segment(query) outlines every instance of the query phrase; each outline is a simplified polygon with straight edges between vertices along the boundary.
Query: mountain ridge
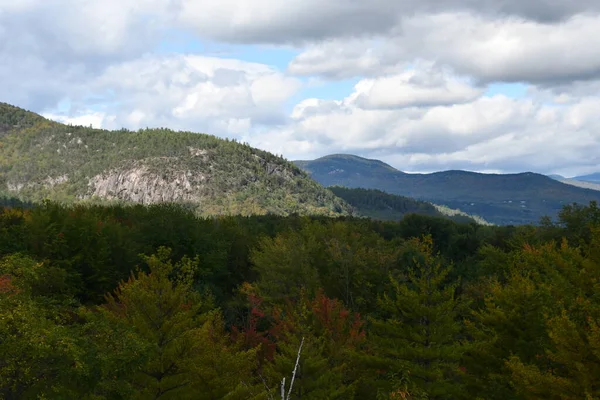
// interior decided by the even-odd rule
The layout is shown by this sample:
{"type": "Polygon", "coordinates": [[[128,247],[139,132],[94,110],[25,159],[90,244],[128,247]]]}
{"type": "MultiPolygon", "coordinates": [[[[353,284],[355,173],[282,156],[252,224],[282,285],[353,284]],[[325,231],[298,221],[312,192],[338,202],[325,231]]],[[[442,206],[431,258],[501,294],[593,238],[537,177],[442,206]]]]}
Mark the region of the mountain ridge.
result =
{"type": "Polygon", "coordinates": [[[530,172],[511,174],[487,174],[460,170],[442,171],[429,174],[412,174],[403,172],[397,173],[390,171],[379,173],[360,167],[364,159],[357,156],[340,158],[334,155],[298,164],[303,168],[315,179],[326,187],[335,185],[353,188],[378,189],[391,194],[401,195],[442,205],[480,216],[491,223],[500,224],[513,224],[536,223],[544,216],[555,217],[564,205],[574,203],[586,204],[592,201],[600,201],[600,192],[590,189],[577,187],[560,182],[541,174],[530,172]],[[360,159],[359,163],[351,162],[360,159]],[[345,165],[346,169],[339,167],[345,165]]]}
{"type": "Polygon", "coordinates": [[[579,181],[589,182],[594,183],[600,183],[600,172],[596,172],[596,173],[573,177],[572,179],[579,181]]]}
{"type": "Polygon", "coordinates": [[[159,129],[126,130],[110,131],[88,127],[67,125],[45,119],[39,115],[5,103],[0,103],[0,195],[31,201],[47,199],[68,203],[83,201],[92,202],[129,202],[147,204],[162,202],[173,202],[193,205],[199,215],[239,214],[244,215],[270,213],[284,215],[292,213],[326,215],[351,215],[352,208],[312,179],[293,163],[262,150],[253,148],[248,145],[206,134],[159,129]]]}

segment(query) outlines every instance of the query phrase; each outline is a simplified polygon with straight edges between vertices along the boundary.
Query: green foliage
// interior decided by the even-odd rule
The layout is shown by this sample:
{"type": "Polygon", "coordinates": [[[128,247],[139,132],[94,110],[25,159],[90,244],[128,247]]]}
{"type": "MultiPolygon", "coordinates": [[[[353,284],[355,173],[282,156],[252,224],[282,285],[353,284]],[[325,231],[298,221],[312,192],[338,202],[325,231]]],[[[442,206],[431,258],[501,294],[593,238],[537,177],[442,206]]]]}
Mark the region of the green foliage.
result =
{"type": "Polygon", "coordinates": [[[298,231],[286,231],[273,238],[263,238],[251,256],[254,267],[260,278],[257,283],[260,293],[267,301],[280,302],[286,299],[297,299],[301,290],[314,297],[321,287],[327,296],[341,299],[350,307],[361,311],[374,302],[377,295],[388,284],[387,277],[396,260],[397,252],[394,246],[363,226],[358,225],[354,226],[341,222],[335,222],[325,225],[313,221],[298,231]]]}
{"type": "Polygon", "coordinates": [[[35,399],[41,397],[73,397],[78,391],[76,385],[68,385],[73,382],[73,376],[81,372],[83,353],[81,346],[69,327],[64,326],[55,319],[56,313],[29,299],[25,296],[0,294],[0,394],[4,398],[35,399]]]}
{"type": "MultiPolygon", "coordinates": [[[[356,212],[363,216],[376,219],[397,221],[410,214],[426,215],[446,218],[465,223],[476,222],[475,219],[467,215],[463,215],[444,207],[436,206],[430,203],[413,199],[407,197],[389,194],[379,190],[358,188],[352,189],[339,186],[333,186],[328,189],[355,208],[356,212]]],[[[485,223],[480,217],[477,223],[485,223]]]]}
{"type": "Polygon", "coordinates": [[[335,216],[349,214],[350,207],[310,178],[293,164],[270,153],[234,141],[221,139],[210,135],[161,129],[107,131],[80,126],[69,126],[49,121],[37,115],[0,102],[0,195],[18,196],[20,200],[39,201],[46,199],[66,203],[82,201],[97,203],[135,201],[147,203],[169,201],[184,204],[200,215],[310,214],[335,216]],[[126,179],[129,173],[135,174],[134,187],[109,186],[105,195],[93,196],[96,183],[111,175],[114,181],[126,179]],[[139,199],[137,192],[142,192],[144,199],[139,199]]]}
{"type": "Polygon", "coordinates": [[[560,316],[547,320],[548,332],[551,339],[553,349],[547,351],[548,364],[552,367],[541,368],[534,364],[525,364],[516,356],[512,356],[507,363],[509,369],[512,373],[512,381],[518,392],[523,394],[524,398],[545,398],[570,400],[581,399],[600,399],[600,384],[598,378],[600,374],[600,325],[598,317],[589,316],[587,321],[579,324],[564,311],[560,316]]]}
{"type": "Polygon", "coordinates": [[[189,207],[171,205],[133,206],[64,206],[47,202],[30,208],[0,208],[0,397],[9,399],[78,398],[89,400],[150,398],[274,400],[280,398],[279,386],[285,376],[288,389],[301,342],[304,338],[291,395],[293,399],[556,399],[598,398],[600,301],[600,231],[596,205],[566,207],[560,223],[545,222],[542,226],[495,227],[458,223],[430,216],[411,215],[398,222],[350,218],[273,216],[198,218],[189,207]]]}
{"type": "MultiPolygon", "coordinates": [[[[438,399],[459,398],[464,395],[460,382],[460,362],[464,348],[461,338],[462,325],[459,318],[464,311],[465,304],[456,297],[456,284],[448,284],[447,279],[449,267],[443,267],[440,261],[433,252],[431,238],[426,236],[423,240],[415,240],[412,244],[417,252],[414,258],[414,264],[409,269],[404,283],[392,278],[393,291],[383,294],[379,302],[381,317],[372,320],[370,330],[375,355],[372,362],[377,365],[383,376],[389,378],[408,374],[410,381],[408,388],[409,393],[425,393],[429,399],[438,399]]],[[[391,393],[400,388],[392,386],[395,380],[380,379],[377,387],[391,393]]]]}
{"type": "Polygon", "coordinates": [[[113,318],[122,319],[135,329],[136,334],[153,348],[151,357],[135,376],[133,384],[138,390],[137,398],[182,398],[192,381],[188,371],[193,364],[194,343],[201,323],[198,317],[203,304],[191,289],[197,264],[186,259],[175,265],[170,262],[170,250],[161,247],[157,254],[144,258],[149,268],[149,273],[139,272],[118,287],[114,294],[108,294],[106,307],[113,318]]]}

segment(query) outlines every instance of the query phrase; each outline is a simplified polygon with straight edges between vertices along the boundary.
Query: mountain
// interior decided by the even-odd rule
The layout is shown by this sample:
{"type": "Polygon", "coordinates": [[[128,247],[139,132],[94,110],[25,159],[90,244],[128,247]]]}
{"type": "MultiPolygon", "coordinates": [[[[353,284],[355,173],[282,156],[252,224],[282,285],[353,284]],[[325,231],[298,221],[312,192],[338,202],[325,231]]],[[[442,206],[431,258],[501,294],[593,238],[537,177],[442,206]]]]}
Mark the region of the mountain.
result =
{"type": "Polygon", "coordinates": [[[27,201],[38,201],[46,198],[64,202],[86,201],[91,202],[122,201],[148,204],[160,202],[173,202],[187,204],[201,215],[230,214],[290,214],[349,215],[352,208],[312,179],[294,164],[274,155],[234,141],[224,140],[210,135],[161,129],[127,130],[111,131],[62,124],[48,120],[37,114],[0,102],[0,197],[15,197],[27,201]]]}
{"type": "Polygon", "coordinates": [[[573,178],[566,178],[559,175],[547,175],[551,178],[563,183],[574,186],[593,190],[600,191],[600,182],[595,183],[588,181],[577,180],[573,178]]]}
{"type": "Polygon", "coordinates": [[[328,188],[335,194],[353,207],[359,215],[380,220],[397,221],[410,214],[426,215],[450,219],[460,223],[476,223],[484,225],[490,225],[486,221],[476,216],[471,216],[458,210],[453,210],[446,207],[398,195],[394,195],[375,189],[349,188],[338,186],[333,186],[328,188]]]}
{"type": "Polygon", "coordinates": [[[399,171],[380,161],[366,159],[351,155],[331,155],[311,161],[299,161],[295,163],[305,170],[316,180],[325,186],[343,186],[351,188],[364,188],[381,190],[391,194],[396,194],[430,202],[461,210],[469,214],[477,215],[494,224],[516,224],[537,223],[543,215],[554,217],[564,205],[572,203],[587,204],[591,201],[600,202],[600,192],[562,183],[543,175],[529,172],[517,174],[486,174],[456,170],[424,174],[410,174],[399,171]]]}
{"type": "Polygon", "coordinates": [[[591,182],[596,183],[600,183],[600,172],[596,173],[595,173],[587,175],[579,176],[572,178],[573,179],[580,181],[591,182]]]}

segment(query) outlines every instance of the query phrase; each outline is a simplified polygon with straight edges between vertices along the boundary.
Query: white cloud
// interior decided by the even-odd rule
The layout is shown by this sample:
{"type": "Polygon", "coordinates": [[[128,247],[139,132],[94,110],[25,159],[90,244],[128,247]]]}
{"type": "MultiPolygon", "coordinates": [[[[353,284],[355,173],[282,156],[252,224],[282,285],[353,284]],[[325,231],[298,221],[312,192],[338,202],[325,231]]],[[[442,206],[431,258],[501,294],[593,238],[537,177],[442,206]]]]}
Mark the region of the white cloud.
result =
{"type": "Polygon", "coordinates": [[[347,38],[385,34],[398,26],[398,21],[408,15],[437,12],[460,12],[478,14],[488,17],[504,16],[521,18],[534,21],[551,23],[564,20],[579,13],[600,11],[600,4],[595,0],[560,1],[550,0],[480,0],[476,1],[468,0],[376,0],[367,2],[354,0],[289,0],[285,2],[270,0],[225,0],[210,3],[193,0],[181,0],[180,19],[201,34],[215,39],[243,43],[302,43],[337,38],[347,38]]]}
{"type": "Polygon", "coordinates": [[[394,26],[399,18],[399,2],[387,0],[376,0],[368,3],[354,0],[333,0],[324,2],[317,0],[291,0],[286,2],[269,0],[224,0],[217,2],[200,2],[193,0],[181,0],[180,19],[201,35],[221,40],[243,43],[299,43],[331,37],[381,32],[394,26]]]}
{"type": "Polygon", "coordinates": [[[426,107],[430,106],[459,104],[472,101],[482,94],[483,90],[474,88],[466,82],[441,71],[422,71],[413,69],[396,75],[385,76],[374,79],[365,79],[356,84],[356,91],[353,96],[353,100],[359,107],[367,109],[380,109],[414,107],[426,107]]]}
{"type": "Polygon", "coordinates": [[[308,159],[332,153],[353,153],[372,158],[378,158],[406,171],[432,171],[444,169],[461,169],[507,171],[553,171],[567,166],[575,170],[593,170],[593,165],[597,165],[600,152],[600,118],[596,111],[600,105],[600,99],[596,97],[583,98],[569,105],[544,104],[534,99],[511,99],[502,95],[480,97],[464,104],[438,105],[422,108],[364,109],[358,106],[354,100],[360,88],[360,83],[353,94],[340,101],[328,101],[308,99],[297,105],[292,115],[293,123],[282,132],[267,132],[252,138],[251,143],[283,153],[294,159],[308,159]]]}
{"type": "Polygon", "coordinates": [[[98,129],[107,124],[107,117],[104,113],[100,112],[96,112],[89,110],[85,110],[81,115],[75,116],[66,116],[59,114],[47,113],[43,113],[42,116],[49,119],[66,124],[74,125],[87,126],[91,126],[98,129]]]}
{"type": "Polygon", "coordinates": [[[289,72],[300,75],[322,75],[335,78],[357,75],[376,75],[388,73],[416,60],[424,60],[451,68],[457,73],[470,76],[483,81],[517,82],[522,81],[546,84],[552,84],[600,77],[600,47],[595,44],[600,33],[600,14],[587,14],[577,15],[560,23],[543,23],[515,18],[496,19],[464,12],[460,13],[421,14],[407,18],[395,34],[374,39],[355,39],[346,43],[341,39],[315,43],[307,48],[290,63],[289,72]]]}
{"type": "Polygon", "coordinates": [[[73,88],[71,100],[83,109],[83,116],[65,117],[69,122],[78,117],[84,120],[102,115],[107,118],[101,119],[103,127],[135,129],[148,126],[152,127],[163,126],[179,129],[185,129],[223,135],[239,135],[248,131],[253,124],[267,125],[285,120],[282,104],[300,87],[300,82],[294,78],[287,77],[266,65],[235,60],[196,56],[177,56],[153,57],[149,56],[140,59],[111,66],[100,76],[86,84],[84,88],[73,88]],[[105,108],[101,114],[89,114],[90,102],[84,98],[88,90],[92,93],[105,94],[101,99],[93,101],[105,108]]]}

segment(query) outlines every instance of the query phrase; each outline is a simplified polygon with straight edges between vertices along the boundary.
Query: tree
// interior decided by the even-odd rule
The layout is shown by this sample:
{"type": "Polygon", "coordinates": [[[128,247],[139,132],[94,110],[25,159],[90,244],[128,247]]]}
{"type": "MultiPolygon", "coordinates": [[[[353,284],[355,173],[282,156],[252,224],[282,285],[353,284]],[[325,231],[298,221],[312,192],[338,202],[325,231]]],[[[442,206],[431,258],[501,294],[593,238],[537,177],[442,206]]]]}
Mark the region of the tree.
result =
{"type": "Polygon", "coordinates": [[[462,323],[458,320],[463,310],[464,304],[456,295],[457,283],[445,282],[451,268],[442,266],[441,261],[433,252],[431,236],[427,236],[421,239],[414,239],[409,243],[419,254],[413,258],[414,265],[409,268],[405,283],[391,277],[393,289],[391,293],[384,294],[379,301],[382,317],[371,319],[369,339],[373,347],[374,356],[367,361],[380,371],[380,378],[377,384],[380,391],[389,395],[402,388],[403,383],[408,382],[406,388],[409,393],[416,395],[425,395],[430,399],[457,399],[462,395],[460,362],[464,346],[461,340],[462,323]]]}
{"type": "Polygon", "coordinates": [[[286,376],[288,387],[291,371],[296,371],[290,399],[345,399],[352,398],[360,374],[349,353],[364,341],[363,323],[358,314],[349,313],[341,301],[328,298],[320,289],[314,297],[301,290],[297,299],[289,299],[281,305],[271,307],[267,312],[259,309],[260,301],[256,297],[251,286],[246,285],[244,289],[252,302],[251,323],[244,329],[238,330],[239,340],[249,344],[261,345],[262,356],[257,374],[263,382],[269,398],[278,398],[282,378],[286,376]],[[268,328],[264,331],[258,331],[256,327],[270,321],[268,328]],[[301,356],[298,362],[298,351],[302,342],[301,356]]]}
{"type": "Polygon", "coordinates": [[[598,378],[600,374],[600,300],[598,296],[600,289],[600,227],[591,225],[589,229],[588,245],[578,249],[572,249],[564,241],[560,248],[549,251],[537,252],[533,249],[528,251],[539,257],[549,257],[547,262],[556,273],[547,276],[552,294],[551,298],[553,306],[543,317],[547,338],[547,345],[532,358],[527,358],[521,353],[514,353],[507,362],[507,366],[511,373],[512,384],[524,398],[579,399],[600,399],[600,386],[598,378]]]}
{"type": "Polygon", "coordinates": [[[170,260],[170,249],[160,248],[155,255],[143,257],[149,268],[148,274],[139,270],[136,275],[132,273],[128,281],[121,283],[114,293],[106,296],[107,303],[105,307],[113,319],[126,321],[144,341],[152,346],[152,353],[147,363],[143,365],[133,379],[133,384],[138,390],[136,397],[161,399],[166,398],[186,398],[193,383],[191,370],[198,348],[195,338],[201,334],[200,329],[202,324],[201,311],[204,305],[201,298],[191,290],[198,261],[185,258],[173,266],[170,260]]]}
{"type": "Polygon", "coordinates": [[[568,400],[584,399],[589,400],[600,399],[600,323],[598,306],[596,304],[595,317],[591,315],[584,321],[577,322],[564,311],[560,316],[552,318],[547,321],[548,331],[552,344],[552,349],[548,349],[545,354],[540,354],[539,357],[546,360],[546,368],[533,364],[526,364],[521,361],[518,356],[512,356],[507,363],[508,367],[512,373],[512,382],[518,391],[525,399],[542,398],[568,400]]]}
{"type": "Polygon", "coordinates": [[[263,385],[253,374],[256,368],[257,360],[256,348],[244,350],[241,343],[232,343],[229,335],[226,331],[221,314],[217,312],[211,312],[206,316],[206,320],[194,338],[194,342],[197,347],[197,357],[190,366],[192,379],[193,399],[204,400],[222,399],[233,400],[247,400],[263,393],[263,385]]]}

